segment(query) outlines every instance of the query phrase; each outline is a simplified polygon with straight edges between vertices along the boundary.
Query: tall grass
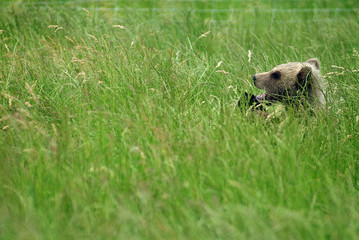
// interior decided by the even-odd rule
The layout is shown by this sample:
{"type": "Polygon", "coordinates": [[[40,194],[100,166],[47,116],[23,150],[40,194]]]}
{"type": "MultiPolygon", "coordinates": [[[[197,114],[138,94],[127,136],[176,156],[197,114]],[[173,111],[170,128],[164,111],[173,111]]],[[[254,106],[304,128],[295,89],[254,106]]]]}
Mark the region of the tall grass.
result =
{"type": "MultiPolygon", "coordinates": [[[[358,76],[359,64],[359,25],[357,12],[294,12],[272,12],[266,10],[276,7],[276,2],[257,1],[248,3],[241,12],[225,16],[229,21],[215,23],[212,15],[195,11],[161,12],[123,11],[117,12],[74,9],[55,6],[29,8],[22,5],[4,5],[0,10],[0,239],[357,239],[359,235],[359,140],[358,76]],[[303,61],[315,56],[321,60],[322,72],[328,83],[328,110],[314,114],[296,113],[290,110],[270,119],[247,115],[245,109],[237,108],[237,101],[244,91],[260,94],[252,84],[251,75],[288,61],[303,61]]],[[[354,2],[310,1],[311,7],[356,7],[354,2]]],[[[297,2],[290,2],[286,7],[295,8],[297,2]]]]}

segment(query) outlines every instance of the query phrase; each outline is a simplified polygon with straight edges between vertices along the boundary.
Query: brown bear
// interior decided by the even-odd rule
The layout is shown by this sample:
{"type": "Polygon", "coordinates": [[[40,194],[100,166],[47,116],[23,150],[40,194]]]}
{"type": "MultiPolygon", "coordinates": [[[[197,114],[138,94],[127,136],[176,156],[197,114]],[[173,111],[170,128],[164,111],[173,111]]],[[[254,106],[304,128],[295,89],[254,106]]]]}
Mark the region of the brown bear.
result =
{"type": "Polygon", "coordinates": [[[279,65],[267,72],[254,74],[253,76],[254,84],[257,88],[265,90],[265,94],[255,96],[255,103],[268,102],[275,102],[277,101],[285,103],[290,103],[299,106],[297,105],[308,103],[315,108],[322,108],[325,104],[325,100],[324,96],[325,86],[319,71],[320,69],[319,59],[313,58],[303,62],[291,62],[279,65]]]}

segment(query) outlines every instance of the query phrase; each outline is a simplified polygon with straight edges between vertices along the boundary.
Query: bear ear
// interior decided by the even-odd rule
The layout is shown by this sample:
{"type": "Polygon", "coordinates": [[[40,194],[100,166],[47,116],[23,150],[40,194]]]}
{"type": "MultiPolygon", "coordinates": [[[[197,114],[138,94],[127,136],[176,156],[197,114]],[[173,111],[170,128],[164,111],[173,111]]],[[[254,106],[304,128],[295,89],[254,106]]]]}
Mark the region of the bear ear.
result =
{"type": "Polygon", "coordinates": [[[319,71],[320,67],[320,64],[318,59],[317,58],[313,58],[306,61],[306,63],[308,63],[312,65],[318,69],[319,71]]]}
{"type": "Polygon", "coordinates": [[[311,75],[311,72],[312,68],[308,66],[303,66],[302,68],[297,75],[298,82],[300,86],[304,87],[307,83],[307,80],[310,79],[311,75]]]}

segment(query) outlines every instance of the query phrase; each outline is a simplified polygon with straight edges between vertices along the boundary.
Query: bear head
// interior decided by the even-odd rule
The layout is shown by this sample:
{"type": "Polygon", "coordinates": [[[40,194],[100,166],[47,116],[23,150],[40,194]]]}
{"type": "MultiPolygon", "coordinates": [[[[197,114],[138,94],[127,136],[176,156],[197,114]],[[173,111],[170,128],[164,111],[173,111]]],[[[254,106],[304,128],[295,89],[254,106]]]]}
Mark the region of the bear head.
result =
{"type": "Polygon", "coordinates": [[[275,67],[271,70],[267,72],[254,74],[253,76],[254,84],[257,88],[266,90],[265,94],[258,95],[256,98],[260,101],[264,100],[271,101],[284,101],[293,99],[297,97],[303,96],[305,94],[310,97],[313,80],[313,75],[319,72],[320,67],[319,60],[315,58],[307,60],[306,62],[292,62],[284,64],[279,65],[275,67]]]}

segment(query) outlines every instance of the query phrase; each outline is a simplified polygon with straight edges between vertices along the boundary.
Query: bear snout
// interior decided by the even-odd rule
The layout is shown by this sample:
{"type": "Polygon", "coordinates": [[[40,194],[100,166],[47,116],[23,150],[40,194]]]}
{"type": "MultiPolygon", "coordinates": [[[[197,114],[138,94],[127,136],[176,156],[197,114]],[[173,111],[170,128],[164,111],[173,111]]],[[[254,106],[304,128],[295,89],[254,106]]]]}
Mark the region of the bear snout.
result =
{"type": "Polygon", "coordinates": [[[254,84],[256,80],[256,78],[255,73],[252,78],[253,78],[254,84]]]}

